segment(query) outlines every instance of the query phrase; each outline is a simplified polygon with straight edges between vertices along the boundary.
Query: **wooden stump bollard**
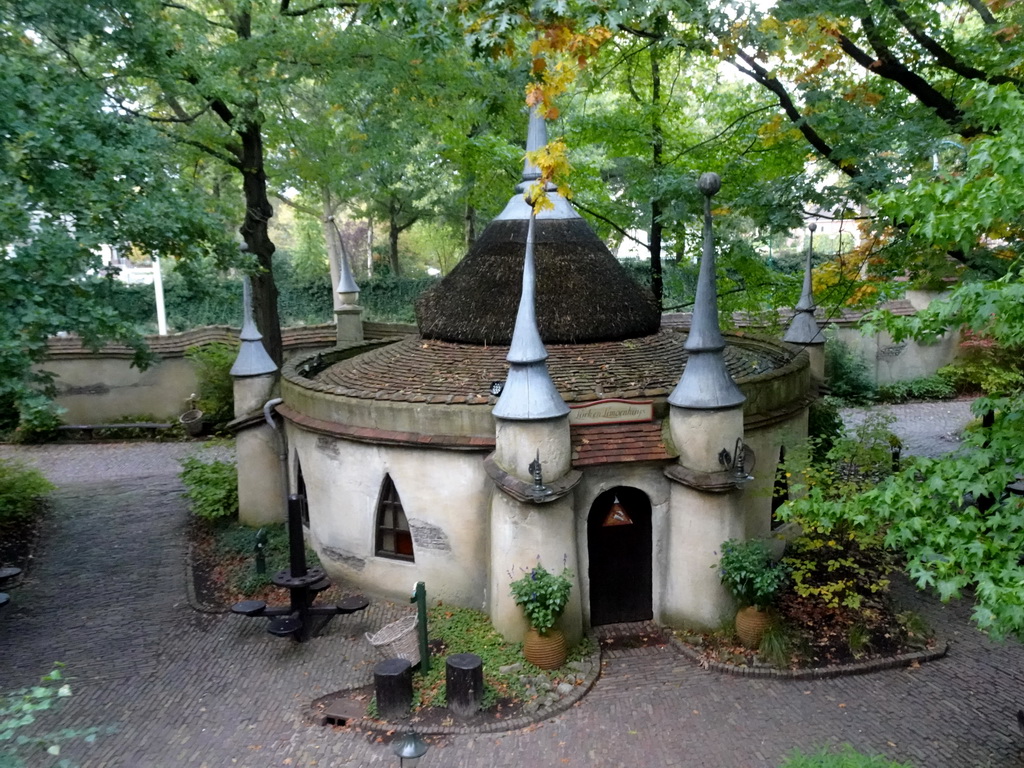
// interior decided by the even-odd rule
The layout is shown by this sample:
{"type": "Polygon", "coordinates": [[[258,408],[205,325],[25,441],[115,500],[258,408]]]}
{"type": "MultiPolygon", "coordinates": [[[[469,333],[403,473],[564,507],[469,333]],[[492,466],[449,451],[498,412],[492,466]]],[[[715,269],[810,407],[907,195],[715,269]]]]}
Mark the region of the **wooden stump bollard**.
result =
{"type": "Polygon", "coordinates": [[[479,711],[483,693],[483,679],[482,660],[477,654],[464,653],[449,655],[446,664],[446,676],[447,708],[459,718],[469,718],[479,711]]]}
{"type": "Polygon", "coordinates": [[[382,719],[389,720],[405,718],[409,713],[412,700],[412,665],[407,659],[391,658],[377,664],[374,669],[374,679],[378,716],[382,719]]]}

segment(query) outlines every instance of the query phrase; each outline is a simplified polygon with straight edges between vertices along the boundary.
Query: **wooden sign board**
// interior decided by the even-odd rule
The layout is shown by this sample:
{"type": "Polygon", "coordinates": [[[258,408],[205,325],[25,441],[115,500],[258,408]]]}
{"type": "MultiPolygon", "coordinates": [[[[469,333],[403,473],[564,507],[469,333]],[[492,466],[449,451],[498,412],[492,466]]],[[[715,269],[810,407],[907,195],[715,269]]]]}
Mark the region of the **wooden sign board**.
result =
{"type": "Polygon", "coordinates": [[[570,406],[569,421],[571,425],[584,426],[604,424],[610,424],[644,422],[653,421],[653,401],[636,401],[620,399],[605,399],[586,403],[570,406]]]}

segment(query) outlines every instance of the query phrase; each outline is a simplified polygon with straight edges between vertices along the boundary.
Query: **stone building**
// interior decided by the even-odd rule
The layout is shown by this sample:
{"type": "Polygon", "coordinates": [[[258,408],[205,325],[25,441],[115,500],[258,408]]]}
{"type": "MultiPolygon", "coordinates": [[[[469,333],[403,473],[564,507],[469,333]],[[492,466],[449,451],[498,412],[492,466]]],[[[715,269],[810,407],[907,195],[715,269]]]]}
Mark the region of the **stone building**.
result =
{"type": "MultiPolygon", "coordinates": [[[[425,581],[430,597],[484,610],[505,635],[518,640],[525,625],[507,585],[539,560],[551,571],[567,566],[574,574],[573,598],[560,625],[571,641],[587,626],[652,618],[668,624],[715,625],[731,606],[714,570],[721,541],[769,534],[774,475],[781,449],[805,438],[812,389],[807,354],[794,346],[756,337],[721,335],[717,320],[710,213],[705,214],[705,250],[694,320],[689,333],[661,328],[659,312],[648,290],[636,284],[567,201],[551,190],[552,208],[533,216],[523,194],[539,174],[529,163],[516,193],[460,264],[417,304],[418,336],[382,342],[354,338],[352,322],[339,323],[339,341],[334,348],[296,357],[282,369],[280,414],[286,426],[290,491],[304,493],[308,502],[307,536],[330,575],[370,592],[404,598],[415,581],[425,581]]],[[[349,322],[358,305],[358,288],[346,282],[345,311],[349,322]]],[[[534,119],[528,145],[544,145],[543,120],[534,119]]],[[[717,176],[701,179],[708,201],[717,189],[717,176]]]]}

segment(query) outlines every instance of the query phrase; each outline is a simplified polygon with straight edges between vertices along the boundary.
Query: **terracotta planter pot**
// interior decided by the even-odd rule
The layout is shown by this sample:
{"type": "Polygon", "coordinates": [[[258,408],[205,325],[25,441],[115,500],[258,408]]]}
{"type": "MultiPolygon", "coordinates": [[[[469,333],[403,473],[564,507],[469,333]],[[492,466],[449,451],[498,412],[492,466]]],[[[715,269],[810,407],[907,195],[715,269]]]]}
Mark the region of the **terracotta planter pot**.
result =
{"type": "Polygon", "coordinates": [[[759,645],[770,620],[768,613],[753,606],[747,606],[738,611],[735,620],[736,634],[745,647],[752,649],[757,649],[759,645]]]}
{"type": "Polygon", "coordinates": [[[182,425],[189,436],[198,436],[202,434],[203,428],[203,413],[201,410],[193,409],[186,412],[179,417],[179,421],[182,425]]]}
{"type": "Polygon", "coordinates": [[[542,635],[532,628],[525,633],[523,648],[523,655],[526,660],[542,669],[557,669],[565,663],[567,652],[564,634],[559,630],[551,628],[546,635],[542,635]]]}

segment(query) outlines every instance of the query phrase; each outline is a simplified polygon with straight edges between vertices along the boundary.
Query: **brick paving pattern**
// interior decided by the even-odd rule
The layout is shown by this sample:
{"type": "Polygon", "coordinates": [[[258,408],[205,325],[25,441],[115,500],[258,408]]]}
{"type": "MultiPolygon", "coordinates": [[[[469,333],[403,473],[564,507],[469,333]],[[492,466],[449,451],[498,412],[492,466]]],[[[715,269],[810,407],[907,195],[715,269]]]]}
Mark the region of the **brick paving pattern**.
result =
{"type": "MultiPolygon", "coordinates": [[[[0,686],[7,690],[31,683],[58,661],[66,663],[75,694],[42,721],[46,729],[100,727],[111,729],[90,745],[69,743],[64,754],[85,768],[186,768],[397,765],[386,737],[306,724],[303,710],[312,700],[334,690],[370,682],[376,657],[362,637],[407,609],[378,602],[363,614],[335,619],[322,637],[301,645],[269,636],[262,621],[194,611],[185,597],[185,514],[175,460],[193,448],[179,444],[104,444],[26,448],[0,447],[0,457],[15,454],[41,466],[60,486],[41,549],[26,583],[13,591],[13,602],[0,617],[0,686]]],[[[602,675],[590,693],[567,712],[516,732],[436,738],[422,768],[517,766],[775,766],[794,748],[810,751],[824,745],[843,743],[929,768],[1018,767],[1024,756],[1024,740],[1017,731],[1014,712],[1024,704],[1024,650],[1018,642],[992,642],[968,626],[969,604],[942,605],[904,588],[906,598],[951,642],[948,657],[916,668],[814,682],[739,678],[704,671],[667,646],[617,649],[604,655],[602,675]]],[[[949,414],[935,412],[914,417],[944,426],[949,414]]],[[[934,432],[931,448],[953,445],[934,432]]]]}

